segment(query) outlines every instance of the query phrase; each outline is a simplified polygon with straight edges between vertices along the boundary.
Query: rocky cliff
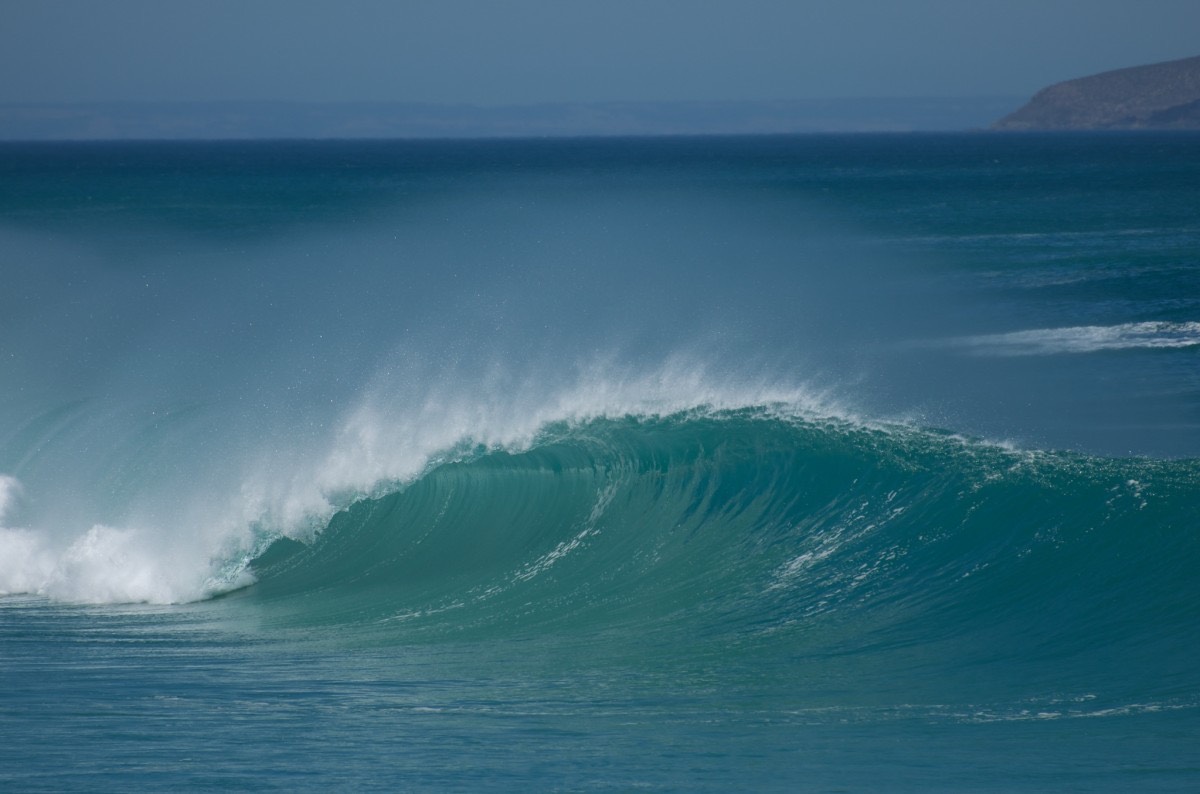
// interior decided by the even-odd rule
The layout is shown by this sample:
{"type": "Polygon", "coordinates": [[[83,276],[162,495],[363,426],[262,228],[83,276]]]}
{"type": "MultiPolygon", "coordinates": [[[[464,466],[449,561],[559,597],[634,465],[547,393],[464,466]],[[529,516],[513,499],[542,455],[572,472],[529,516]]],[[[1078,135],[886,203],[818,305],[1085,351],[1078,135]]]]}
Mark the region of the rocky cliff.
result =
{"type": "Polygon", "coordinates": [[[1121,69],[1058,83],[1041,90],[1023,107],[995,123],[992,129],[1003,130],[1169,129],[1200,129],[1200,56],[1179,60],[1121,69]]]}

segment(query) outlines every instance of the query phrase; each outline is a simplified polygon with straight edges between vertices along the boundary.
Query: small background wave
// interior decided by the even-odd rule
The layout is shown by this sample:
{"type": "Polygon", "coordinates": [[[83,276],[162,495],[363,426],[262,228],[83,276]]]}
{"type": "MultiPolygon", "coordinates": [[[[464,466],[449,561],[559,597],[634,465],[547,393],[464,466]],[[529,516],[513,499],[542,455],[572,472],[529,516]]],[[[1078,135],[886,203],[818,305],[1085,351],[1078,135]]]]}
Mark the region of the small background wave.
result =
{"type": "Polygon", "coordinates": [[[1088,353],[1110,350],[1153,349],[1168,349],[1200,346],[1200,322],[1171,322],[1153,321],[1104,326],[1082,326],[1038,329],[974,336],[955,341],[953,345],[968,348],[972,352],[985,355],[1013,356],[1088,353]]]}

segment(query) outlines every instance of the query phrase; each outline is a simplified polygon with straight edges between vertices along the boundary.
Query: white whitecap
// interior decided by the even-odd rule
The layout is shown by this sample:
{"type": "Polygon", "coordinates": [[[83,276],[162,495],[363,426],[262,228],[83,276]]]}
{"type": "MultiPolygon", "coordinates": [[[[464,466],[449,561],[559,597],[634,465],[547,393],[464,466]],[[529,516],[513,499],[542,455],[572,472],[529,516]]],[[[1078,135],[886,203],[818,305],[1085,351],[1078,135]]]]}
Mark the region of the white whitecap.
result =
{"type": "Polygon", "coordinates": [[[1090,353],[1111,350],[1142,349],[1167,349],[1200,346],[1200,322],[1172,322],[1152,321],[1103,326],[1078,326],[1036,329],[968,337],[952,341],[951,346],[967,348],[974,354],[1002,356],[1018,356],[1090,353]]]}

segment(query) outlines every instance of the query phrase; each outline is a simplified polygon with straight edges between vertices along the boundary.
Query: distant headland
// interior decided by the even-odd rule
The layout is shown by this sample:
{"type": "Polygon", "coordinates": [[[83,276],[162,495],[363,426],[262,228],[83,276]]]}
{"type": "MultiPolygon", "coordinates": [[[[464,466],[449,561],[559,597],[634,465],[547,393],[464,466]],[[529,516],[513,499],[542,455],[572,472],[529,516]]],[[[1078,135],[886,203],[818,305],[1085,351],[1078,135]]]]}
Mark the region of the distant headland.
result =
{"type": "Polygon", "coordinates": [[[1200,56],[1115,70],[1058,83],[1041,90],[1024,106],[994,123],[992,129],[1017,131],[1024,130],[1200,130],[1200,56]]]}

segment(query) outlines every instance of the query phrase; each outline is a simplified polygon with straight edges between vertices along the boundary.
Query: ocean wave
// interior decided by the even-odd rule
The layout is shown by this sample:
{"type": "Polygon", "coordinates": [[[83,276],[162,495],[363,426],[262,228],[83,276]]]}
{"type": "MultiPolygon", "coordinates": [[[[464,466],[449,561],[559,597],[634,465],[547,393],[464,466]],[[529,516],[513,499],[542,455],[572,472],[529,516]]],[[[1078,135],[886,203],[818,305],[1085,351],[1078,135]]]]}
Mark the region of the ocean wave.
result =
{"type": "MultiPolygon", "coordinates": [[[[221,466],[231,470],[224,478],[203,477],[174,461],[172,467],[183,475],[159,479],[146,475],[159,438],[178,448],[173,422],[158,418],[136,432],[139,440],[127,461],[111,455],[108,470],[90,471],[84,487],[98,489],[101,497],[133,472],[142,491],[113,506],[66,514],[28,526],[13,520],[24,487],[17,478],[0,474],[0,594],[37,593],[63,601],[89,603],[176,603],[200,600],[244,585],[250,580],[249,561],[278,537],[307,541],[318,535],[336,514],[362,500],[392,493],[439,467],[490,452],[521,452],[537,441],[549,426],[572,426],[607,417],[714,412],[753,404],[792,415],[837,415],[840,410],[807,390],[759,383],[716,388],[702,368],[675,361],[649,373],[619,373],[610,368],[585,370],[575,382],[559,388],[482,384],[479,389],[446,393],[430,387],[421,398],[394,391],[389,381],[342,416],[324,439],[294,446],[265,443],[239,460],[221,466]],[[481,392],[493,395],[482,401],[469,396],[481,392]],[[153,507],[138,509],[137,498],[153,507]]],[[[61,432],[61,421],[52,419],[44,432],[53,437],[61,432]]]]}
{"type": "MultiPolygon", "coordinates": [[[[1013,449],[904,424],[875,423],[813,409],[813,401],[759,401],[737,407],[730,393],[720,405],[578,400],[539,423],[492,422],[490,434],[451,434],[422,459],[409,450],[406,476],[371,479],[404,471],[380,456],[403,437],[377,415],[356,414],[361,459],[359,490],[336,497],[329,490],[310,514],[295,507],[317,480],[298,477],[288,526],[260,492],[230,515],[257,506],[235,529],[185,541],[173,533],[99,524],[58,543],[30,528],[0,529],[0,589],[83,603],[171,602],[219,597],[223,603],[253,605],[256,619],[283,626],[338,627],[335,636],[382,644],[551,633],[582,637],[603,631],[625,639],[727,646],[803,643],[807,652],[868,645],[903,648],[915,642],[983,648],[1057,646],[1081,653],[1100,640],[1150,654],[1196,619],[1195,567],[1200,561],[1197,461],[1123,460],[1013,449]]],[[[20,485],[3,479],[4,526],[13,525],[20,485]]],[[[324,485],[347,483],[349,471],[339,464],[324,485]]]]}
{"type": "Polygon", "coordinates": [[[1200,322],[1172,322],[1152,321],[1103,326],[1082,326],[1036,329],[997,334],[970,336],[950,343],[978,355],[1017,356],[1092,353],[1106,350],[1187,348],[1200,345],[1200,322]]]}
{"type": "Polygon", "coordinates": [[[915,428],[788,417],[773,408],[627,417],[548,425],[524,451],[494,450],[440,465],[389,494],[356,502],[309,541],[279,540],[251,563],[257,582],[231,597],[253,602],[284,625],[335,625],[384,643],[553,632],[585,636],[596,631],[682,644],[803,643],[813,652],[828,643],[903,647],[912,642],[1031,648],[1041,643],[1075,649],[1097,640],[1151,650],[1195,615],[1191,574],[1200,552],[1189,529],[1198,519],[1195,490],[1200,474],[1194,461],[1115,460],[1011,450],[915,428]],[[1097,615],[1098,602],[1121,606],[1097,615]]]}
{"type": "MultiPolygon", "coordinates": [[[[278,527],[260,516],[218,544],[140,528],[99,525],[57,544],[31,528],[0,529],[0,589],[75,603],[171,602],[209,598],[203,607],[257,627],[340,647],[385,647],[537,638],[542,647],[585,647],[588,654],[638,665],[662,653],[732,665],[741,660],[785,659],[788,678],[852,668],[882,686],[900,664],[923,682],[967,675],[960,685],[1003,704],[1017,689],[1054,685],[1040,659],[1081,659],[1101,687],[1107,669],[1163,670],[1162,660],[1190,660],[1200,595],[1197,586],[1200,461],[1105,458],[1014,449],[917,427],[810,413],[796,405],[767,402],[735,408],[696,405],[668,414],[651,411],[561,417],[483,445],[466,438],[428,458],[416,474],[347,498],[315,527],[278,527]],[[1025,671],[978,685],[995,663],[1025,671]]],[[[20,485],[6,477],[0,504],[13,514],[20,485]]],[[[1026,718],[981,708],[963,719],[1026,718]]]]}

